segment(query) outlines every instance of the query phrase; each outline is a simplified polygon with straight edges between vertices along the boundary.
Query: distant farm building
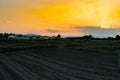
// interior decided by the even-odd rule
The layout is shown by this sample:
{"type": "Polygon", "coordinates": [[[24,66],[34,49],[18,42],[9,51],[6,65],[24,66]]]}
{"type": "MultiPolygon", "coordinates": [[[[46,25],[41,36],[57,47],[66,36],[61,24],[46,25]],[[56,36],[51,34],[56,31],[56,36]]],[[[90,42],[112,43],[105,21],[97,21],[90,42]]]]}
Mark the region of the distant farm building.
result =
{"type": "Polygon", "coordinates": [[[16,36],[15,35],[12,35],[8,36],[8,39],[16,39],[16,36]]]}

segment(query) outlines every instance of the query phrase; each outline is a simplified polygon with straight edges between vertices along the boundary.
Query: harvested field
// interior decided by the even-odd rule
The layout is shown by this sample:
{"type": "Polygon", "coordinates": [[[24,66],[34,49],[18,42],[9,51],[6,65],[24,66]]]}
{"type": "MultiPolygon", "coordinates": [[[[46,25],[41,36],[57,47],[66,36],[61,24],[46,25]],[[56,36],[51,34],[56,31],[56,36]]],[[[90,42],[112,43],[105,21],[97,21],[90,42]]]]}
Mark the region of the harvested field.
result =
{"type": "Polygon", "coordinates": [[[120,76],[119,78],[120,72],[120,64],[119,60],[120,56],[119,48],[120,42],[118,45],[118,42],[104,43],[105,41],[95,42],[97,41],[91,42],[93,41],[87,42],[82,42],[81,44],[81,41],[74,41],[73,43],[66,45],[68,44],[64,41],[53,42],[51,45],[50,42],[41,42],[43,43],[41,44],[46,43],[46,45],[40,45],[41,41],[35,41],[30,44],[25,42],[24,41],[24,45],[23,42],[14,43],[16,42],[11,43],[7,42],[1,42],[0,49],[0,80],[120,80],[120,76]],[[94,43],[91,47],[90,43],[91,44],[94,43]],[[114,45],[113,46],[110,47],[110,45],[114,45]],[[74,45],[72,48],[71,45],[74,45]],[[78,46],[78,43],[79,44],[81,45],[78,46]],[[104,46],[103,48],[102,50],[102,46],[104,46]],[[111,49],[110,49],[111,47],[113,48],[111,49]],[[6,46],[3,45],[8,45],[6,46]],[[77,42],[77,46],[76,45],[77,42]]]}

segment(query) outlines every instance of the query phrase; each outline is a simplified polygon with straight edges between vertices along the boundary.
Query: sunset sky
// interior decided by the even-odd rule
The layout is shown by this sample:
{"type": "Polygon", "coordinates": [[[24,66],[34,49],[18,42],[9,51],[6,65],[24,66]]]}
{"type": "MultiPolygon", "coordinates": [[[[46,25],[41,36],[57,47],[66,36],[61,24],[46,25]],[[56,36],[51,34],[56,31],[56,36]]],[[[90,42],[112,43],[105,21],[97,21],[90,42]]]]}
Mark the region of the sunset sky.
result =
{"type": "Polygon", "coordinates": [[[81,36],[87,34],[91,34],[94,36],[102,37],[109,36],[115,36],[116,34],[120,34],[120,0],[0,0],[0,34],[1,32],[24,33],[33,33],[43,35],[55,35],[60,34],[63,36],[81,36]]]}

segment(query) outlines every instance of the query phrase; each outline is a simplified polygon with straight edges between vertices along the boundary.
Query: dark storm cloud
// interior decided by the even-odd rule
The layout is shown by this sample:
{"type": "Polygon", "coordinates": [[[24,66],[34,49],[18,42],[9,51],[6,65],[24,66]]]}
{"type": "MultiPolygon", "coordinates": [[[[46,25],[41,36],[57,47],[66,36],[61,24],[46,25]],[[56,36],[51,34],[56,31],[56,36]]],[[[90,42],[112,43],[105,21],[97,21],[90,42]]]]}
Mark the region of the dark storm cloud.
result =
{"type": "Polygon", "coordinates": [[[47,31],[53,33],[58,33],[63,31],[60,30],[52,29],[48,29],[47,31]]]}
{"type": "Polygon", "coordinates": [[[96,37],[106,37],[110,36],[114,37],[116,34],[120,33],[120,28],[102,28],[98,26],[85,26],[81,27],[75,27],[75,29],[81,30],[85,33],[87,34],[91,34],[96,37]]]}

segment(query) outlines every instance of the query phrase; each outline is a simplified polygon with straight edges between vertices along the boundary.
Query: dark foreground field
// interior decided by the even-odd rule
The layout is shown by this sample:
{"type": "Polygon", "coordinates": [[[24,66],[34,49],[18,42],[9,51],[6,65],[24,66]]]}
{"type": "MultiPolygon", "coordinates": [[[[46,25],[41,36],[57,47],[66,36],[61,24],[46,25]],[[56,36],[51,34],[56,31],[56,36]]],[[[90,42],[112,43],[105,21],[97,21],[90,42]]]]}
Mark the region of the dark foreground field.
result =
{"type": "Polygon", "coordinates": [[[89,41],[79,40],[56,40],[36,41],[25,41],[13,40],[7,41],[9,40],[5,41],[0,41],[0,80],[120,80],[120,41],[94,40],[89,41]]]}

